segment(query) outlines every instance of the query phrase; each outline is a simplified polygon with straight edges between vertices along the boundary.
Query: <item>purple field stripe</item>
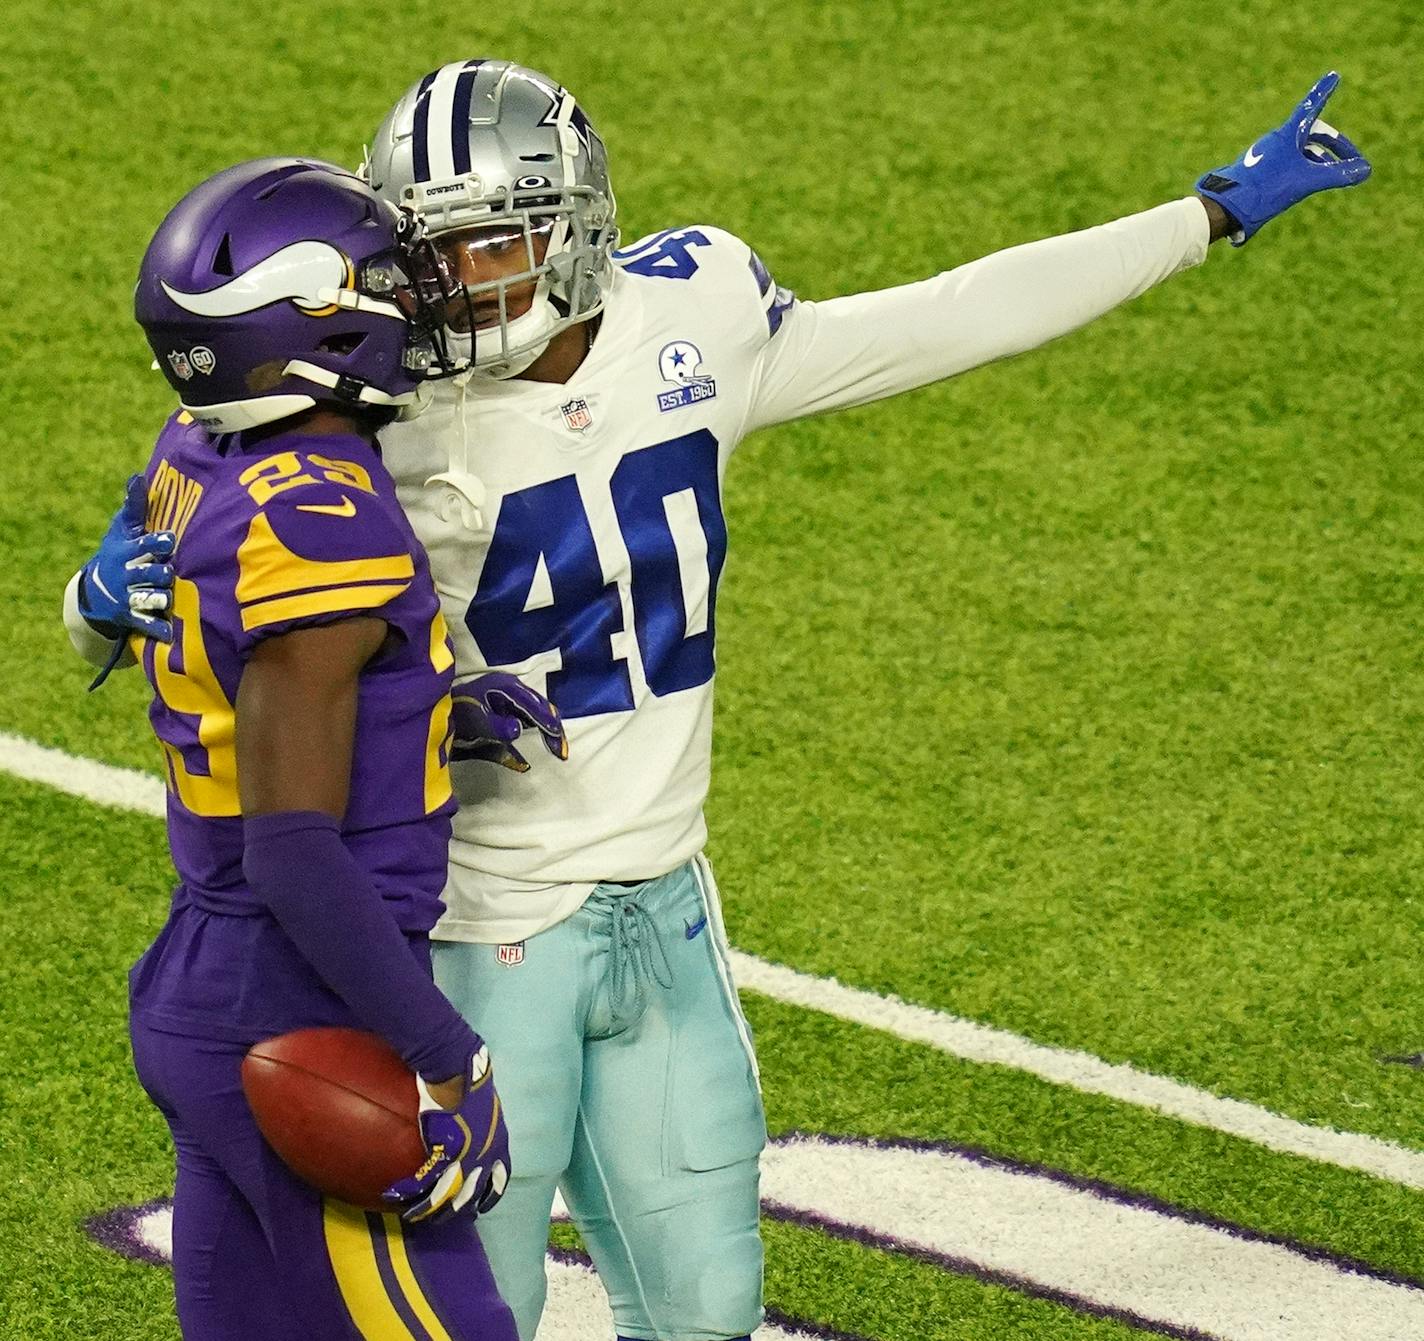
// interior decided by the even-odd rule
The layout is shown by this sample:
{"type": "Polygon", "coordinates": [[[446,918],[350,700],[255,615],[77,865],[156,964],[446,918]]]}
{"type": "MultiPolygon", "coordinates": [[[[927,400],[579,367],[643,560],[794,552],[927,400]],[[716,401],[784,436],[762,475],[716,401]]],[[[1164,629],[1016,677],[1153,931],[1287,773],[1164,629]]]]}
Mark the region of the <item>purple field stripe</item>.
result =
{"type": "Polygon", "coordinates": [[[871,1339],[855,1333],[845,1333],[820,1324],[792,1317],[774,1308],[768,1307],[764,1309],[765,1322],[794,1334],[815,1338],[819,1341],[871,1341],[871,1339]]]}
{"type": "MultiPolygon", "coordinates": [[[[765,1311],[765,1320],[775,1326],[823,1341],[875,1341],[859,1334],[841,1332],[819,1324],[798,1319],[768,1307],[765,1311]]],[[[591,1271],[595,1270],[591,1258],[583,1252],[550,1244],[547,1251],[549,1257],[563,1264],[577,1266],[591,1271]]]]}
{"type": "Polygon", "coordinates": [[[918,1260],[959,1276],[1010,1289],[1017,1293],[1057,1304],[1084,1315],[1121,1322],[1136,1329],[1184,1341],[1223,1341],[1215,1334],[1144,1317],[1131,1311],[1101,1304],[1068,1291],[1046,1286],[1025,1277],[986,1267],[974,1262],[809,1212],[764,1199],[761,1207],[763,1214],[783,1222],[823,1232],[833,1237],[918,1260]]]}
{"type": "Polygon", "coordinates": [[[868,1138],[797,1131],[776,1138],[773,1144],[785,1144],[804,1139],[829,1144],[953,1154],[981,1166],[1039,1177],[1110,1202],[1225,1233],[1236,1240],[1280,1247],[1306,1259],[1342,1272],[1413,1290],[1424,1290],[1424,1280],[1371,1264],[1328,1248],[1242,1226],[1201,1211],[1181,1207],[1157,1197],[1039,1163],[1023,1161],[970,1146],[913,1138],[868,1138]]]}
{"type": "Polygon", "coordinates": [[[158,1266],[171,1267],[170,1260],[144,1241],[138,1233],[138,1222],[147,1215],[171,1204],[171,1197],[162,1197],[137,1206],[124,1206],[90,1218],[84,1222],[84,1227],[89,1236],[102,1246],[124,1257],[158,1266]]]}
{"type": "Polygon", "coordinates": [[[585,1253],[579,1250],[565,1248],[551,1243],[548,1247],[547,1252],[548,1257],[565,1265],[572,1265],[594,1270],[592,1259],[585,1253]]]}

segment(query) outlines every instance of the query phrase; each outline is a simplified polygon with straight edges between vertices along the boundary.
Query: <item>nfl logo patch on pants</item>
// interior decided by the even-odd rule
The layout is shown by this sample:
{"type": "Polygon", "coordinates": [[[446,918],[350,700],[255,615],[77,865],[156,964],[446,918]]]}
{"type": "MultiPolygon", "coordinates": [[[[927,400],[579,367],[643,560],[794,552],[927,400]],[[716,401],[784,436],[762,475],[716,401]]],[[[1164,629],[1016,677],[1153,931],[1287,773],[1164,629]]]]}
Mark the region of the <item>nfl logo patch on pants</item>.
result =
{"type": "Polygon", "coordinates": [[[511,944],[502,944],[497,947],[497,960],[499,964],[508,967],[517,966],[523,962],[524,956],[524,941],[511,944]]]}

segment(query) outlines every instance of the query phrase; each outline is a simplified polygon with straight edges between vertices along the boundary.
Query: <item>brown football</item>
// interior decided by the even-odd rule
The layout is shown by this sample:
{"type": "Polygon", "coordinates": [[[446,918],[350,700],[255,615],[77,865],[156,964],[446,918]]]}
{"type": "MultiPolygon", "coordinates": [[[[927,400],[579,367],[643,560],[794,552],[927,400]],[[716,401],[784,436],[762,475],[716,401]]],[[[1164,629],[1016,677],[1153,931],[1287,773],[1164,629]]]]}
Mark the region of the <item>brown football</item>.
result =
{"type": "Polygon", "coordinates": [[[418,1098],[414,1076],[397,1054],[380,1036],[355,1029],[324,1027],[299,1030],[258,1042],[248,1050],[240,1071],[244,1092],[263,1136],[292,1171],[324,1193],[368,1210],[384,1210],[380,1192],[396,1181],[413,1173],[427,1158],[418,1123],[418,1098]]]}

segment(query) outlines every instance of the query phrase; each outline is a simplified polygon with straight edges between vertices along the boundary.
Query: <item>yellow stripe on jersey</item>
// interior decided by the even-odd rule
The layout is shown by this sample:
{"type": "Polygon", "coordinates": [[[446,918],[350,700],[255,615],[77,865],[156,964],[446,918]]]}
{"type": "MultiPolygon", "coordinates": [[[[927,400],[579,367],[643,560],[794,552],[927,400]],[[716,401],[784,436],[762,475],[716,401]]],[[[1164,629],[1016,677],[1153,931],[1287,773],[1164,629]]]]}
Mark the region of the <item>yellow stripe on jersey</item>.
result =
{"type": "Polygon", "coordinates": [[[455,657],[450,643],[448,626],[441,611],[437,610],[430,627],[430,658],[432,666],[438,675],[454,665],[455,657]]]}
{"type": "Polygon", "coordinates": [[[439,1319],[416,1278],[409,1259],[402,1225],[397,1216],[385,1216],[387,1244],[393,1269],[408,1304],[434,1341],[451,1341],[450,1335],[439,1319]]]}
{"type": "Polygon", "coordinates": [[[290,550],[277,536],[267,515],[260,512],[253,517],[246,537],[238,551],[239,576],[236,591],[238,602],[245,604],[314,589],[361,582],[407,580],[414,577],[414,562],[409,552],[355,560],[329,561],[307,559],[290,550]]]}
{"type": "MultiPolygon", "coordinates": [[[[212,665],[204,642],[200,593],[196,583],[177,577],[173,583],[171,614],[179,633],[179,644],[154,643],[154,685],[159,698],[171,711],[198,717],[198,743],[206,757],[206,772],[189,773],[182,750],[160,737],[168,765],[170,787],[189,810],[203,817],[227,817],[239,815],[234,709],[212,665]]],[[[144,649],[135,647],[140,659],[144,649]]]]}
{"type": "Polygon", "coordinates": [[[434,707],[429,724],[425,761],[424,800],[426,814],[432,813],[449,800],[453,792],[448,759],[453,736],[453,728],[450,721],[452,709],[451,698],[446,694],[434,707]]]}
{"type": "MultiPolygon", "coordinates": [[[[434,707],[429,724],[425,761],[425,783],[424,794],[426,813],[432,813],[450,799],[453,792],[448,759],[453,736],[453,727],[450,722],[452,707],[450,698],[447,693],[434,707]]],[[[432,668],[438,676],[454,665],[454,656],[449,637],[448,627],[441,611],[437,609],[431,621],[429,654],[432,668]]]]}
{"type": "Polygon", "coordinates": [[[249,631],[280,622],[338,610],[370,609],[382,606],[402,594],[410,586],[408,582],[337,588],[265,600],[243,607],[241,614],[243,630],[249,631]]]}
{"type": "MultiPolygon", "coordinates": [[[[323,1227],[328,1257],[343,1301],[361,1337],[366,1341],[412,1341],[413,1333],[397,1311],[381,1275],[366,1213],[357,1208],[327,1199],[323,1204],[323,1227]]],[[[396,1220],[394,1216],[382,1216],[381,1221],[396,1220]]],[[[389,1233],[388,1227],[383,1224],[381,1232],[389,1233]]]]}

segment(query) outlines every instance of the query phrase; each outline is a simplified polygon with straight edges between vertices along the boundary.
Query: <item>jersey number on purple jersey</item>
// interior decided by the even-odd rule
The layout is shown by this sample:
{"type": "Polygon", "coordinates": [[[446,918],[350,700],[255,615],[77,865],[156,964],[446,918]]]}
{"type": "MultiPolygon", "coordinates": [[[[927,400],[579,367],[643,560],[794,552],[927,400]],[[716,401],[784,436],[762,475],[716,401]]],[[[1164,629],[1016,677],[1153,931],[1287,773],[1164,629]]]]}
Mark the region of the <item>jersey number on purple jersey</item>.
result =
{"type": "MultiPolygon", "coordinates": [[[[557,649],[562,665],[548,675],[546,693],[567,718],[632,710],[634,702],[628,663],[613,656],[612,637],[625,629],[618,583],[607,582],[576,476],[569,475],[504,496],[486,560],[466,621],[488,665],[513,666],[557,649]]],[[[727,535],[720,503],[717,441],[708,429],[700,430],[624,455],[609,481],[613,507],[630,561],[634,630],[648,688],[659,697],[701,685],[714,675],[715,595],[725,556],[727,535]]]]}

